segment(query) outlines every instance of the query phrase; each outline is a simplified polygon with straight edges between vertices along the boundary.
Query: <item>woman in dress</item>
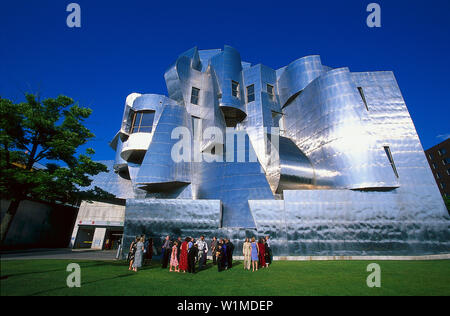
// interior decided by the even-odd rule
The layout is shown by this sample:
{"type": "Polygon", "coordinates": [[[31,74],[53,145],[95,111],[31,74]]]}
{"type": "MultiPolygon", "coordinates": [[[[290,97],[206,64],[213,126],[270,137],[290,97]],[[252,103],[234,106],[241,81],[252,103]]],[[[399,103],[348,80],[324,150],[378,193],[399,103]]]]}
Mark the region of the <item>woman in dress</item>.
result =
{"type": "Polygon", "coordinates": [[[244,264],[244,269],[250,270],[251,264],[251,257],[252,247],[250,241],[249,243],[249,238],[246,238],[244,243],[243,246],[244,264]]]}
{"type": "Polygon", "coordinates": [[[252,272],[253,272],[258,270],[258,261],[259,249],[254,237],[252,238],[251,247],[252,247],[251,250],[252,268],[253,268],[252,272]]]}
{"type": "Polygon", "coordinates": [[[128,255],[129,266],[129,270],[132,270],[132,268],[135,258],[136,249],[136,245],[138,241],[139,237],[136,237],[134,241],[131,243],[128,255]]]}
{"type": "Polygon", "coordinates": [[[263,238],[262,237],[259,241],[258,245],[259,251],[259,263],[260,267],[264,268],[266,266],[265,257],[265,246],[264,244],[265,242],[263,238]]]}
{"type": "Polygon", "coordinates": [[[138,270],[142,265],[143,256],[144,248],[144,237],[140,238],[136,245],[136,251],[133,264],[133,271],[137,272],[138,270]]]}
{"type": "Polygon", "coordinates": [[[173,246],[171,255],[170,262],[169,272],[172,272],[172,267],[173,267],[175,272],[179,272],[178,265],[179,265],[178,258],[178,243],[179,242],[175,241],[173,246]]]}
{"type": "Polygon", "coordinates": [[[187,236],[185,240],[182,244],[181,247],[180,259],[179,264],[179,270],[184,272],[185,274],[188,269],[188,244],[190,240],[189,236],[188,238],[187,236]]]}

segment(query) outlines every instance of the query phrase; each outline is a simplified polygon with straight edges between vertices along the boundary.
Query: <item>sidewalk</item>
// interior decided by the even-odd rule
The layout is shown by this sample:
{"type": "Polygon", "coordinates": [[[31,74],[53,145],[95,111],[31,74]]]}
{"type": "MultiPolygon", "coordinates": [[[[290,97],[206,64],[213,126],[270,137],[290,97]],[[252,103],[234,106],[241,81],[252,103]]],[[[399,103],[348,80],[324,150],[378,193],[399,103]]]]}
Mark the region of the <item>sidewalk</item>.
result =
{"type": "Polygon", "coordinates": [[[40,259],[62,259],[85,260],[115,260],[116,250],[100,250],[80,249],[76,249],[63,248],[59,249],[35,249],[15,251],[5,251],[0,253],[0,260],[17,260],[40,259]]]}

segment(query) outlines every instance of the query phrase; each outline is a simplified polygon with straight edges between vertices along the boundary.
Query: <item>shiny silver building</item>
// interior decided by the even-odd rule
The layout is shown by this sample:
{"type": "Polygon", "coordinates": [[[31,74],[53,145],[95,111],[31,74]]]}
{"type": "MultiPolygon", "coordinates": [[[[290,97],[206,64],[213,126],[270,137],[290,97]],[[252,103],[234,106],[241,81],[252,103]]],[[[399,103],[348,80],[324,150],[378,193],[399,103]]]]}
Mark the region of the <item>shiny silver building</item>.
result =
{"type": "Polygon", "coordinates": [[[388,71],[353,73],[347,68],[331,68],[323,65],[319,55],[303,57],[282,68],[275,70],[261,64],[255,65],[242,61],[239,52],[228,45],[224,49],[200,50],[193,48],[180,55],[164,74],[169,96],[133,93],[127,97],[121,127],[110,146],[117,152],[112,172],[95,183],[126,201],[124,243],[126,249],[134,236],[144,234],[158,239],[163,236],[228,236],[238,246],[245,237],[271,235],[274,255],[347,255],[424,254],[450,251],[450,220],[435,183],[418,136],[393,73],[388,71]],[[191,132],[192,151],[187,153],[190,159],[174,162],[173,151],[182,138],[173,136],[176,127],[182,127],[191,132]],[[224,132],[222,137],[211,137],[212,126],[224,132]]]}

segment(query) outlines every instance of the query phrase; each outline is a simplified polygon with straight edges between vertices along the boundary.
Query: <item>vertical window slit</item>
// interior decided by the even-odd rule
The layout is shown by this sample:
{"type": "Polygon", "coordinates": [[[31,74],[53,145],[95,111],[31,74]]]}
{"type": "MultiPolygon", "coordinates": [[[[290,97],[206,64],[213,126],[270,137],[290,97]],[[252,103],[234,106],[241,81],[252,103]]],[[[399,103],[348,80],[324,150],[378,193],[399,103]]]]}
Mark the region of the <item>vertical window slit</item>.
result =
{"type": "Polygon", "coordinates": [[[388,146],[384,146],[384,150],[385,150],[387,156],[393,170],[396,177],[398,178],[399,176],[394,162],[393,157],[391,153],[390,147],[388,146]]]}
{"type": "Polygon", "coordinates": [[[365,106],[367,111],[369,111],[369,110],[365,96],[364,92],[362,88],[363,87],[357,87],[358,90],[365,106]]]}

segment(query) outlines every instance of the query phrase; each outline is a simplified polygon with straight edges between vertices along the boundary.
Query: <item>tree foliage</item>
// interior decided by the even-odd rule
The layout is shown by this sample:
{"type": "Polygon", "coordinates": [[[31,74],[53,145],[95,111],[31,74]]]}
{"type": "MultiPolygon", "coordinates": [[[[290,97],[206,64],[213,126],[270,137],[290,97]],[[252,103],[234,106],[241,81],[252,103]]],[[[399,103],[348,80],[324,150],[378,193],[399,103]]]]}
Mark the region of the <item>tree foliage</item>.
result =
{"type": "Polygon", "coordinates": [[[0,194],[2,199],[17,200],[28,198],[43,200],[51,202],[74,203],[82,196],[87,199],[87,193],[92,193],[92,198],[98,197],[102,199],[113,197],[98,188],[86,191],[82,189],[89,186],[92,181],[90,176],[107,171],[106,165],[91,160],[95,150],[89,148],[82,154],[77,154],[78,148],[86,143],[95,136],[84,126],[84,122],[92,112],[90,108],[81,107],[70,98],[65,96],[59,96],[55,98],[48,98],[42,101],[33,94],[26,94],[26,102],[16,103],[0,97],[0,194]],[[38,162],[46,163],[46,168],[34,168],[38,162]]]}
{"type": "Polygon", "coordinates": [[[444,198],[444,201],[446,205],[447,209],[449,213],[450,216],[450,198],[446,196],[444,198]]]}

